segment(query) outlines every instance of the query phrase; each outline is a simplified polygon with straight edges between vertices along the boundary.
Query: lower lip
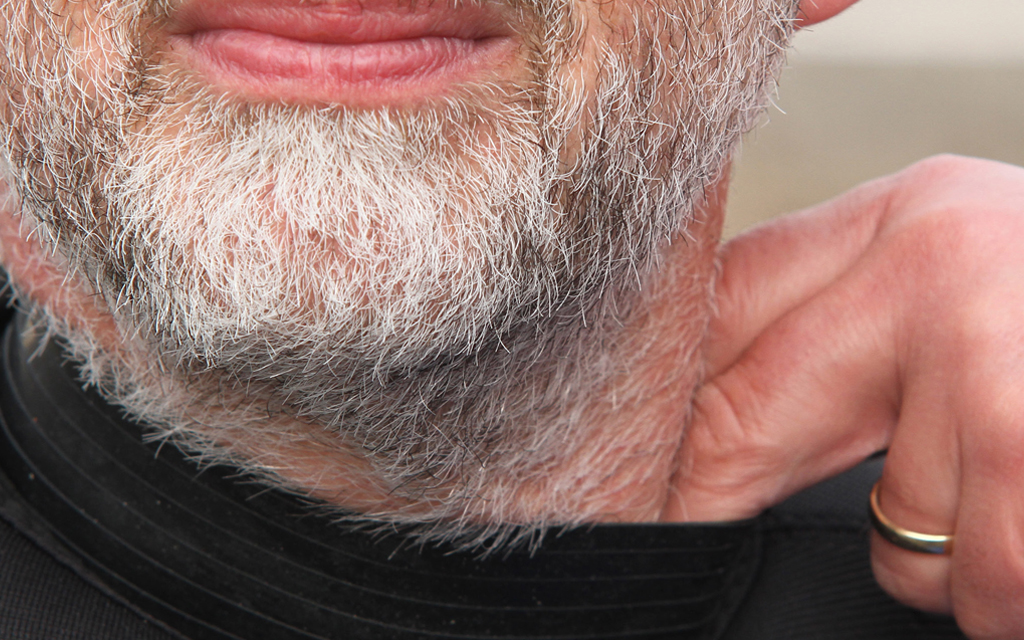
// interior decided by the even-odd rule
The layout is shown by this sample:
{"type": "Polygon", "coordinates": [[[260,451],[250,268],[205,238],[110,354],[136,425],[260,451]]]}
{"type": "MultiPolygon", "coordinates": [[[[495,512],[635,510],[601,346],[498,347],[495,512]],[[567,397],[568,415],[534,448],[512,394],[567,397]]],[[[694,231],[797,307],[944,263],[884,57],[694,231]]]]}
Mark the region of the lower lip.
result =
{"type": "Polygon", "coordinates": [[[238,29],[222,29],[175,36],[172,43],[175,50],[183,54],[188,64],[213,83],[245,97],[286,102],[338,104],[357,107],[373,107],[398,104],[446,94],[459,84],[483,76],[500,65],[512,51],[511,37],[472,39],[449,37],[426,37],[353,44],[331,44],[293,40],[261,32],[238,29]]]}

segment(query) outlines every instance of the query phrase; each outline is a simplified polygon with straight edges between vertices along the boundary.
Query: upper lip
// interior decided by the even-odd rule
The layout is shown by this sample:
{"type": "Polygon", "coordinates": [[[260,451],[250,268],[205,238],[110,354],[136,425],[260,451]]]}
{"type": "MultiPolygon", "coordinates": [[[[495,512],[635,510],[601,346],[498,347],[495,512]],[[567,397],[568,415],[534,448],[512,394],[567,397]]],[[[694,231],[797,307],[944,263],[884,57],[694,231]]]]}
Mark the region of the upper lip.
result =
{"type": "Polygon", "coordinates": [[[454,2],[447,0],[429,0],[411,3],[407,0],[227,0],[223,1],[187,0],[171,14],[170,32],[175,34],[189,35],[207,31],[234,29],[250,30],[299,41],[326,44],[358,44],[430,37],[481,39],[513,35],[506,10],[494,3],[454,2]]]}

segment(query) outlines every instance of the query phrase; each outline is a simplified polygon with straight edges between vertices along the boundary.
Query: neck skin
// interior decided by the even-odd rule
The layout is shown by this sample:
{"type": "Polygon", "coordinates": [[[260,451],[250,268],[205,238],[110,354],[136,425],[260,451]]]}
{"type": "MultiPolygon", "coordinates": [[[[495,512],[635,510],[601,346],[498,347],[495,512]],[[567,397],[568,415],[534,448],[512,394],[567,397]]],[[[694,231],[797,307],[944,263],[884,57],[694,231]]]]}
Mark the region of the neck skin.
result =
{"type": "MultiPolygon", "coordinates": [[[[649,356],[627,370],[602,393],[594,395],[599,400],[584,409],[591,429],[582,446],[560,468],[547,470],[535,480],[514,488],[516,508],[514,522],[549,521],[553,510],[565,521],[642,522],[662,520],[695,386],[700,382],[703,360],[700,348],[710,313],[710,291],[728,184],[727,172],[707,193],[707,201],[700,205],[694,221],[663,250],[662,268],[644,283],[643,294],[623,334],[622,354],[645,348],[649,356]],[[572,505],[572,513],[561,513],[554,503],[572,505]]],[[[29,235],[30,225],[23,225],[10,193],[0,197],[0,258],[20,296],[43,308],[73,329],[88,331],[109,351],[118,352],[123,339],[109,311],[87,286],[67,274],[58,259],[29,235]]],[[[380,489],[366,460],[354,451],[329,450],[311,439],[310,443],[251,442],[239,447],[239,455],[271,460],[277,475],[325,502],[370,514],[394,498],[380,489]]],[[[478,517],[506,520],[510,514],[484,514],[478,517]]]]}

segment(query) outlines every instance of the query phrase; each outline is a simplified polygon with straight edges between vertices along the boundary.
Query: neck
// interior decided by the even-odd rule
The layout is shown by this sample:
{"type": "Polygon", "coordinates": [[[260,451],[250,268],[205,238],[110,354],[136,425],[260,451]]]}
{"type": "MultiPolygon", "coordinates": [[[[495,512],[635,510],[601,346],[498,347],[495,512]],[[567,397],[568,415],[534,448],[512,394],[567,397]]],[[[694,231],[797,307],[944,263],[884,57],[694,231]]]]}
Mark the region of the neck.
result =
{"type": "Polygon", "coordinates": [[[432,638],[663,638],[667,636],[718,637],[744,596],[758,568],[760,539],[757,522],[682,526],[634,525],[597,526],[533,539],[530,547],[487,554],[442,544],[426,544],[400,531],[338,525],[309,511],[309,502],[238,479],[237,469],[216,467],[200,470],[173,448],[143,441],[141,430],[94,394],[82,391],[60,349],[7,333],[0,351],[0,416],[0,517],[87,579],[157,623],[191,638],[388,638],[393,640],[432,638]]]}
{"type": "MultiPolygon", "coordinates": [[[[569,405],[571,415],[545,416],[549,420],[564,420],[566,446],[557,448],[557,456],[539,459],[528,444],[512,443],[506,450],[520,455],[505,460],[492,456],[468,466],[472,482],[424,484],[407,491],[395,487],[365,448],[351,445],[283,412],[268,416],[265,405],[253,402],[237,390],[225,393],[217,404],[207,404],[202,423],[241,425],[218,431],[214,444],[226,457],[291,488],[344,508],[385,520],[412,522],[470,521],[489,534],[496,524],[556,524],[609,521],[637,522],[658,520],[665,505],[692,393],[700,374],[699,346],[705,327],[714,254],[724,202],[725,181],[721,181],[685,234],[663,248],[661,269],[647,275],[631,309],[599,355],[616,364],[604,369],[614,373],[594,382],[584,401],[569,405]],[[245,420],[234,415],[244,408],[251,413],[245,420]]],[[[20,230],[17,217],[9,209],[0,220],[4,261],[20,294],[55,319],[59,332],[78,338],[79,351],[99,349],[109,356],[105,362],[159,372],[144,356],[132,355],[131,341],[86,286],[69,281],[61,263],[20,230]]],[[[179,384],[183,398],[192,394],[188,379],[179,384]]],[[[103,374],[93,367],[93,381],[103,385],[103,374]]],[[[452,531],[441,525],[441,534],[452,531]]],[[[530,376],[527,367],[519,375],[530,376]]]]}

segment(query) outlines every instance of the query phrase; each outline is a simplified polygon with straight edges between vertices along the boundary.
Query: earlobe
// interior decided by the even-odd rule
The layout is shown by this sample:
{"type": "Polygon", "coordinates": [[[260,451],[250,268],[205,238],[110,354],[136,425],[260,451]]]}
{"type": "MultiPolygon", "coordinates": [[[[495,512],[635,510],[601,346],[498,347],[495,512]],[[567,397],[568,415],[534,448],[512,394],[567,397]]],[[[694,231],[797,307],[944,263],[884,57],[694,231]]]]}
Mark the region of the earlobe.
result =
{"type": "Polygon", "coordinates": [[[799,27],[806,27],[826,20],[841,12],[856,2],[858,0],[801,0],[798,15],[798,23],[799,27]]]}

